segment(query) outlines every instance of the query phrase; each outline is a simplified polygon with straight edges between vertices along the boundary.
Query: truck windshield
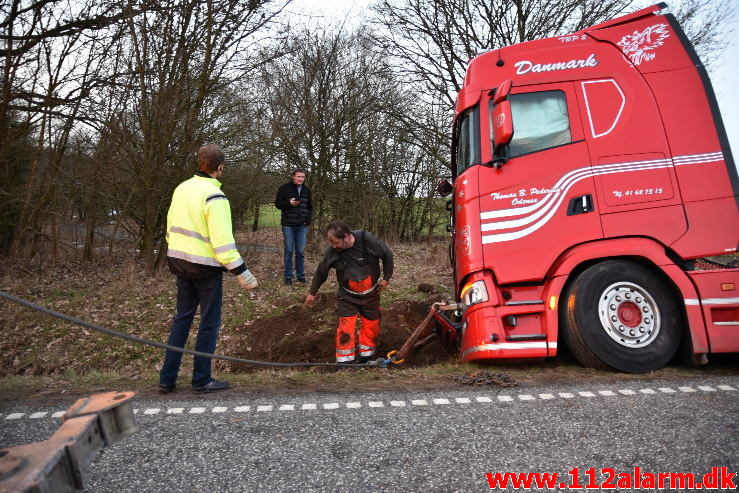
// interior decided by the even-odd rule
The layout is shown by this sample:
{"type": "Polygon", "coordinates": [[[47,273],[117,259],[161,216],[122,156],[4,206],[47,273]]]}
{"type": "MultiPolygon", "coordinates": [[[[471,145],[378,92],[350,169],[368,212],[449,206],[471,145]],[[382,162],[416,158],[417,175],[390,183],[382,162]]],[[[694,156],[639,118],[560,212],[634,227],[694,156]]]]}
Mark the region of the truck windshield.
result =
{"type": "Polygon", "coordinates": [[[458,175],[473,165],[480,164],[480,146],[479,104],[459,116],[457,124],[456,137],[456,175],[458,175]]]}
{"type": "MultiPolygon", "coordinates": [[[[569,143],[572,139],[565,95],[563,91],[545,91],[541,92],[509,95],[508,100],[510,101],[514,132],[512,141],[508,147],[507,157],[514,157],[569,143]]],[[[492,118],[492,99],[489,104],[489,117],[492,118]]],[[[491,123],[491,142],[492,138],[492,121],[491,123]]]]}

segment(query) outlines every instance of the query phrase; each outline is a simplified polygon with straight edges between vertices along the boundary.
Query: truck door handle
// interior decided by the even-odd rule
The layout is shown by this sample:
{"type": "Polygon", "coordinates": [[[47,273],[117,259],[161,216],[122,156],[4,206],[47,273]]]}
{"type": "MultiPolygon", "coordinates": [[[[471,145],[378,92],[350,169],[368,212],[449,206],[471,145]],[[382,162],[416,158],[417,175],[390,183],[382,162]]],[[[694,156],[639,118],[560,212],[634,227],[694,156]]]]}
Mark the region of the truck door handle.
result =
{"type": "Polygon", "coordinates": [[[594,206],[593,199],[591,194],[586,194],[588,195],[584,195],[572,198],[569,203],[567,215],[569,216],[581,214],[590,212],[594,211],[594,206]]]}

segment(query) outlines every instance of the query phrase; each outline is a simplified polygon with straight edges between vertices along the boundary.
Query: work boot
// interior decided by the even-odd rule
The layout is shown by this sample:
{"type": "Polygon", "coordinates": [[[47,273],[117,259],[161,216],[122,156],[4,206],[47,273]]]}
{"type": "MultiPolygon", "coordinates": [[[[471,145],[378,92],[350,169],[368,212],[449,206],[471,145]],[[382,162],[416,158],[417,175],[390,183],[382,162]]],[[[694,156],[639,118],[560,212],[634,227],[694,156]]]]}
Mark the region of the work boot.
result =
{"type": "Polygon", "coordinates": [[[176,384],[169,385],[161,384],[160,382],[159,387],[159,391],[162,393],[170,393],[174,391],[176,387],[176,384]]]}
{"type": "Polygon", "coordinates": [[[292,279],[290,278],[285,278],[285,280],[284,282],[286,286],[291,286],[292,284],[292,279]]]}
{"type": "Polygon", "coordinates": [[[194,392],[199,393],[205,393],[221,391],[225,390],[229,388],[228,382],[219,381],[213,378],[210,382],[202,386],[193,386],[192,388],[194,392]]]}
{"type": "Polygon", "coordinates": [[[357,363],[362,364],[369,362],[374,356],[374,352],[372,355],[366,356],[359,356],[357,360],[356,361],[357,363]]]}

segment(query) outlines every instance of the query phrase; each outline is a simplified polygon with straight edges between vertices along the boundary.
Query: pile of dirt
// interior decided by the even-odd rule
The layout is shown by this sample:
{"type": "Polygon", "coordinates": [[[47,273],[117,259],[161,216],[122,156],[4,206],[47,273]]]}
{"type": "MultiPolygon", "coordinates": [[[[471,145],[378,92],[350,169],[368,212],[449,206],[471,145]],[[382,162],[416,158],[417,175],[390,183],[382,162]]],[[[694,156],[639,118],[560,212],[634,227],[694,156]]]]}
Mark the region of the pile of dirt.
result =
{"type": "MultiPolygon", "coordinates": [[[[323,363],[335,361],[336,316],[326,317],[326,312],[336,308],[337,294],[321,294],[317,296],[314,308],[307,309],[300,305],[294,305],[278,316],[260,320],[233,330],[249,340],[249,346],[240,348],[234,356],[244,359],[282,363],[323,363]],[[327,329],[327,323],[331,324],[331,328],[327,329]]],[[[381,328],[376,356],[385,357],[389,352],[400,349],[427,315],[431,306],[429,302],[411,301],[401,301],[381,310],[381,328]]],[[[458,360],[456,348],[442,346],[438,339],[433,339],[428,343],[413,351],[406,359],[404,366],[424,366],[458,360]]],[[[231,371],[238,373],[256,371],[258,367],[241,363],[231,363],[231,371]]],[[[362,326],[358,321],[358,329],[362,326]]]]}

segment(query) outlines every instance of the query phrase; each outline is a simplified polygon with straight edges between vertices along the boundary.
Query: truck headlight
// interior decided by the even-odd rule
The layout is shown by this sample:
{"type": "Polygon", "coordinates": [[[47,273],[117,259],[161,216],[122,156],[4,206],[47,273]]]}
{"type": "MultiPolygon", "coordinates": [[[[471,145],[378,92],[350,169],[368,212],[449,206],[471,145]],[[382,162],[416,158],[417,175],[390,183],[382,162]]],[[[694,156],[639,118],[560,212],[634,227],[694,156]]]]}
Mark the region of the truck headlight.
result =
{"type": "Polygon", "coordinates": [[[459,304],[462,312],[466,311],[471,306],[480,303],[488,301],[489,297],[485,283],[482,279],[463,286],[465,287],[462,290],[459,304]]]}

